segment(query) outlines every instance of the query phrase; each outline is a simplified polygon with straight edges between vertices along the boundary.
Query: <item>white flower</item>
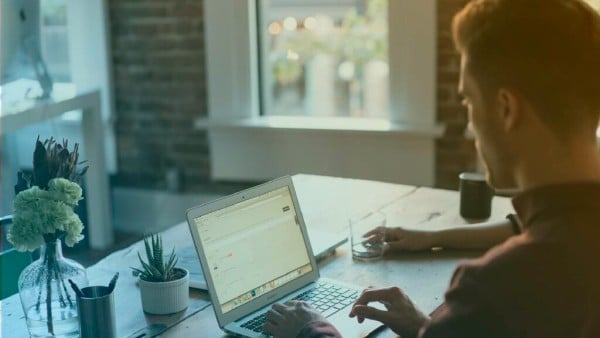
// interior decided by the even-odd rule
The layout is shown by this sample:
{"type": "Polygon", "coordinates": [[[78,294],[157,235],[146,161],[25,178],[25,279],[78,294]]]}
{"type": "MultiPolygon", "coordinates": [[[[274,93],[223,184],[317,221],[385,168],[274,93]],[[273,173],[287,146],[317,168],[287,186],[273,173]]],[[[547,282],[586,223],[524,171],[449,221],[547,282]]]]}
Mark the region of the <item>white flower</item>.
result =
{"type": "Polygon", "coordinates": [[[64,234],[66,244],[71,247],[82,239],[83,224],[73,209],[82,198],[81,189],[78,184],[63,178],[56,178],[49,181],[49,191],[43,190],[35,186],[21,192],[16,197],[14,203],[14,209],[13,224],[7,238],[18,251],[33,251],[44,243],[44,235],[53,234],[58,237],[64,234]]]}
{"type": "Polygon", "coordinates": [[[76,183],[63,178],[56,178],[49,181],[48,188],[49,192],[55,192],[55,198],[61,200],[70,205],[76,206],[82,198],[82,190],[80,186],[76,183]]]}

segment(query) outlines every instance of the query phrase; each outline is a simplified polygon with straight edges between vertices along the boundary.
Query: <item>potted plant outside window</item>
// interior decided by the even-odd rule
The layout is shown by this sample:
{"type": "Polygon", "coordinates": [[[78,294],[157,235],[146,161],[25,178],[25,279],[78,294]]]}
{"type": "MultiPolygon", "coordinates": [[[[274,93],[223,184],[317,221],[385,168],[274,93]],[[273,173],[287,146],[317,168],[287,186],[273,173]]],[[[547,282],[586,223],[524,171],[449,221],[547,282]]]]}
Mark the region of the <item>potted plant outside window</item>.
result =
{"type": "Polygon", "coordinates": [[[146,258],[145,262],[138,251],[138,257],[142,268],[131,268],[138,273],[142,305],[144,312],[151,314],[165,315],[179,312],[187,308],[189,300],[189,272],[185,269],[176,267],[178,258],[175,256],[174,248],[166,261],[163,256],[163,250],[162,239],[160,235],[152,235],[144,239],[146,258]]]}

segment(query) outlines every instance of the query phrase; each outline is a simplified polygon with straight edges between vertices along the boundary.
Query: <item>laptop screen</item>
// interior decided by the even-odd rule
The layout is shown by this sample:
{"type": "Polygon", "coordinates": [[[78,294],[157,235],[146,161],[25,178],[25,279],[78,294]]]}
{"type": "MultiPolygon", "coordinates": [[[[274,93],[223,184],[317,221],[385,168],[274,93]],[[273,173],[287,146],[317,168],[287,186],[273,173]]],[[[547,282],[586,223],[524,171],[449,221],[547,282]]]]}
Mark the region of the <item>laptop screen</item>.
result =
{"type": "Polygon", "coordinates": [[[310,260],[289,188],[283,187],[196,218],[194,222],[204,250],[218,300],[224,314],[244,304],[312,271],[310,260]]]}

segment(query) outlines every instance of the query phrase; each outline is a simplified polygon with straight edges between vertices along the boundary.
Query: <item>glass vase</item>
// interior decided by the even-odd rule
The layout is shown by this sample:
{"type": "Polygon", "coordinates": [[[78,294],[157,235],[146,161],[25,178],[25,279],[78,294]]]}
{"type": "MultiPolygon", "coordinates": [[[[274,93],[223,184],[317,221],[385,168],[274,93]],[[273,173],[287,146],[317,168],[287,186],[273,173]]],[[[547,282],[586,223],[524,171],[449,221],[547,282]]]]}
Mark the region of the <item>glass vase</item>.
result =
{"type": "Polygon", "coordinates": [[[19,293],[31,338],[48,337],[74,338],[79,336],[79,329],[76,296],[68,282],[69,278],[81,288],[88,286],[88,281],[85,268],[80,264],[72,260],[64,258],[62,254],[61,240],[48,242],[40,248],[40,258],[24,269],[19,278],[19,293]]]}

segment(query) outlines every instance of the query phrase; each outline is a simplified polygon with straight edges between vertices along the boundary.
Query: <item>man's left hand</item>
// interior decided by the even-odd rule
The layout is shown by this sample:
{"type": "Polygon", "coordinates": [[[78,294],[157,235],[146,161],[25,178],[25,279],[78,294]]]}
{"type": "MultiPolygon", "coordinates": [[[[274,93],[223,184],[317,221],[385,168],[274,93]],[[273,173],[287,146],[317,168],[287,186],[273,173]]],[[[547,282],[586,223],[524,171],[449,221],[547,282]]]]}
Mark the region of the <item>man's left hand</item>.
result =
{"type": "Polygon", "coordinates": [[[315,321],[326,321],[325,317],[319,312],[307,303],[302,301],[289,301],[284,304],[273,304],[272,308],[266,313],[266,321],[264,327],[264,331],[275,337],[281,338],[296,337],[303,327],[310,322],[315,321]]]}
{"type": "Polygon", "coordinates": [[[350,317],[356,317],[361,324],[366,319],[370,319],[378,321],[386,325],[396,333],[404,337],[417,337],[420,328],[429,320],[429,317],[423,314],[400,288],[395,287],[380,289],[366,289],[357,300],[350,313],[350,317]],[[372,302],[381,302],[386,308],[386,310],[380,310],[374,307],[367,305],[372,302]]]}

